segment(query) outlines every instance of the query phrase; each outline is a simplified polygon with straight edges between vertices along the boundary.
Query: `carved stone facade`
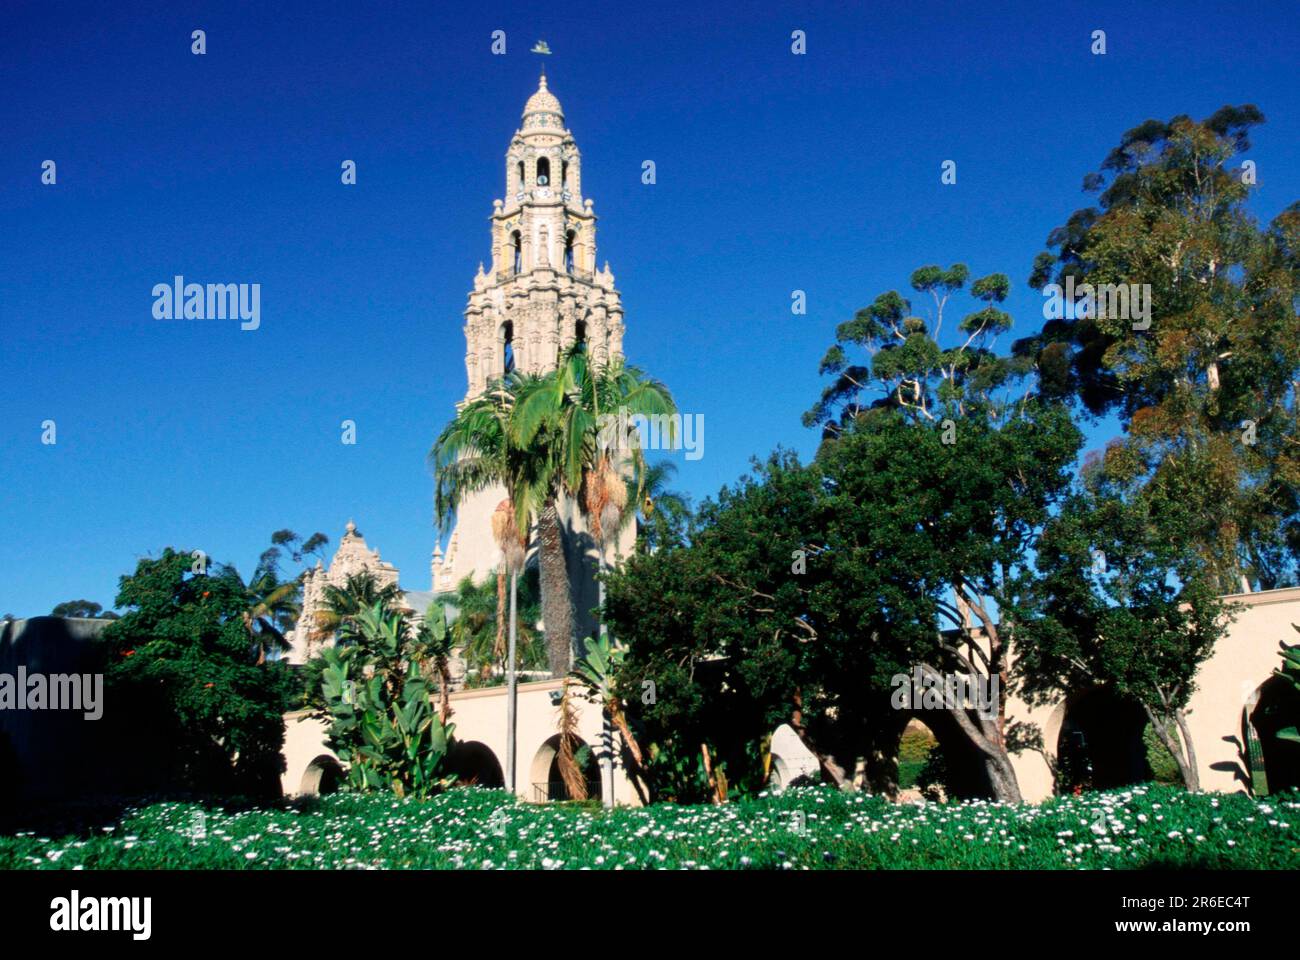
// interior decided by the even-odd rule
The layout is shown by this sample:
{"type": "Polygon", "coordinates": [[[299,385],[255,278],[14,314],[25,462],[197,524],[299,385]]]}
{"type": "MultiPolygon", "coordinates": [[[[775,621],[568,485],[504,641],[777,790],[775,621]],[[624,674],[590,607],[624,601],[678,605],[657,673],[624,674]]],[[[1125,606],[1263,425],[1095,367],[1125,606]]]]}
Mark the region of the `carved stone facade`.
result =
{"type": "Polygon", "coordinates": [[[544,74],[538,89],[526,103],[522,121],[506,153],[506,200],[494,200],[491,231],[492,263],[487,273],[480,263],[465,313],[467,400],[507,372],[507,346],[514,365],[524,372],[538,374],[554,369],[560,352],[582,339],[598,364],[622,355],[623,309],[608,265],[596,270],[596,221],[592,200],[581,195],[581,154],[565,125],[561,104],[548,89],[544,74]]]}
{"type": "Polygon", "coordinates": [[[302,609],[298,622],[290,637],[292,648],[286,659],[291,663],[303,663],[319,654],[320,648],[330,640],[317,635],[315,615],[325,607],[326,586],[344,587],[349,576],[368,572],[373,576],[377,587],[381,589],[398,583],[399,571],[392,564],[381,560],[378,550],[371,550],[350,520],[328,569],[318,560],[316,567],[307,571],[304,575],[302,609]]]}

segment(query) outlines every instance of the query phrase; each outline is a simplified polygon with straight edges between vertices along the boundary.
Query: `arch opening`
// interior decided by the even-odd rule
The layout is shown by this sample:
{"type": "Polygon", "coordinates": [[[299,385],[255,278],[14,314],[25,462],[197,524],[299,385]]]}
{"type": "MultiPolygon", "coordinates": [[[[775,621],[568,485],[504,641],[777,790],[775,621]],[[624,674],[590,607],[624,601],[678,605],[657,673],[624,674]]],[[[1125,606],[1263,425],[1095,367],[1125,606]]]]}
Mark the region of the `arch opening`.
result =
{"type": "Polygon", "coordinates": [[[331,794],[338,790],[346,778],[346,774],[337,759],[329,755],[321,755],[314,759],[305,770],[299,789],[300,794],[314,796],[331,794]]]}
{"type": "Polygon", "coordinates": [[[1281,732],[1289,728],[1300,726],[1300,693],[1284,677],[1272,676],[1254,691],[1243,712],[1243,730],[1251,792],[1256,796],[1264,796],[1288,789],[1300,788],[1300,743],[1280,736],[1281,732]]]}
{"type": "MultiPolygon", "coordinates": [[[[556,734],[545,741],[535,755],[530,768],[530,799],[535,802],[574,800],[560,773],[559,757],[560,735],[556,734]]],[[[602,798],[602,786],[599,765],[593,749],[581,738],[574,737],[574,752],[586,786],[587,800],[598,800],[602,798]]]]}
{"type": "Polygon", "coordinates": [[[1107,688],[1093,688],[1078,695],[1067,704],[1056,746],[1058,792],[1111,789],[1153,780],[1152,765],[1148,758],[1147,717],[1139,702],[1107,688]]]}
{"type": "Polygon", "coordinates": [[[550,164],[548,158],[542,157],[537,160],[536,175],[536,181],[539,186],[544,187],[549,185],[550,181],[550,164]]]}
{"type": "Polygon", "coordinates": [[[889,776],[889,767],[885,768],[885,784],[892,779],[898,790],[933,801],[986,798],[992,797],[992,789],[983,757],[962,731],[953,717],[944,710],[907,710],[900,715],[895,728],[892,753],[887,751],[884,756],[892,758],[893,776],[889,776]]]}
{"type": "Polygon", "coordinates": [[[477,741],[458,741],[449,753],[446,763],[448,772],[457,775],[456,786],[476,786],[492,789],[504,788],[505,784],[503,769],[494,752],[484,743],[477,741]]]}

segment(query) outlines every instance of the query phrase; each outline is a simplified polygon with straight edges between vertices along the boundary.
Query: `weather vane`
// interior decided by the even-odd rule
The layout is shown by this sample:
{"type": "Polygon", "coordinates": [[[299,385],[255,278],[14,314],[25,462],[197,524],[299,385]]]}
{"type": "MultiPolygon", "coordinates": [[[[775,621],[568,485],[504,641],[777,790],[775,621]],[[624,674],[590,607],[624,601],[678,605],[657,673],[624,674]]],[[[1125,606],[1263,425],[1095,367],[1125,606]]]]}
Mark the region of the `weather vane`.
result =
{"type": "MultiPolygon", "coordinates": [[[[552,52],[546,41],[539,39],[532,48],[530,52],[544,56],[549,56],[552,52]]],[[[541,77],[543,84],[545,80],[545,62],[543,59],[541,70],[541,77]]]]}

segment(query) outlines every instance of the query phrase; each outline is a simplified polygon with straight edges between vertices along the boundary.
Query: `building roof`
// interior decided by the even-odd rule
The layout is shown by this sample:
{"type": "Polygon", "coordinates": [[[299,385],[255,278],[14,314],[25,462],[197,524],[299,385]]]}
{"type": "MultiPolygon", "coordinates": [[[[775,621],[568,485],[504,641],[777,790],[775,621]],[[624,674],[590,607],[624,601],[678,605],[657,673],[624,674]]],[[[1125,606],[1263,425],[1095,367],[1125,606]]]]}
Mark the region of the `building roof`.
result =
{"type": "Polygon", "coordinates": [[[403,598],[406,606],[422,617],[435,598],[435,593],[428,591],[403,591],[403,598]]]}

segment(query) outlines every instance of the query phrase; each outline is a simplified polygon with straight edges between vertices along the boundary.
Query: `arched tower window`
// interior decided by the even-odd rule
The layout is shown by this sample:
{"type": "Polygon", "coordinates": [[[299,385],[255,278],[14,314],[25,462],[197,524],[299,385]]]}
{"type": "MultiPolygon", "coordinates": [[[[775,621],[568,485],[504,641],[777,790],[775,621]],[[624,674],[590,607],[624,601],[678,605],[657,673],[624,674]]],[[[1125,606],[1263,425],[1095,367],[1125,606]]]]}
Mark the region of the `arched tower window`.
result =
{"type": "Polygon", "coordinates": [[[565,271],[571,274],[574,270],[575,232],[571,230],[566,233],[565,239],[564,266],[565,271]]]}
{"type": "Polygon", "coordinates": [[[549,161],[546,157],[542,157],[537,160],[537,184],[544,187],[548,185],[550,181],[550,168],[549,161]]]}
{"type": "Polygon", "coordinates": [[[513,325],[511,321],[507,321],[501,325],[500,331],[502,340],[503,362],[503,375],[508,375],[515,368],[515,359],[513,347],[513,325]]]}
{"type": "Polygon", "coordinates": [[[523,162],[519,161],[517,164],[517,178],[516,193],[522,193],[524,189],[525,177],[525,167],[523,162]]]}
{"type": "Polygon", "coordinates": [[[516,230],[511,234],[511,241],[513,250],[512,257],[512,273],[516,275],[522,271],[522,240],[520,232],[516,230]]]}
{"type": "Polygon", "coordinates": [[[575,323],[575,331],[574,346],[579,350],[586,351],[586,339],[587,335],[585,322],[580,320],[575,323]]]}
{"type": "Polygon", "coordinates": [[[567,160],[562,161],[561,187],[566,190],[570,189],[569,174],[569,164],[567,160]]]}

